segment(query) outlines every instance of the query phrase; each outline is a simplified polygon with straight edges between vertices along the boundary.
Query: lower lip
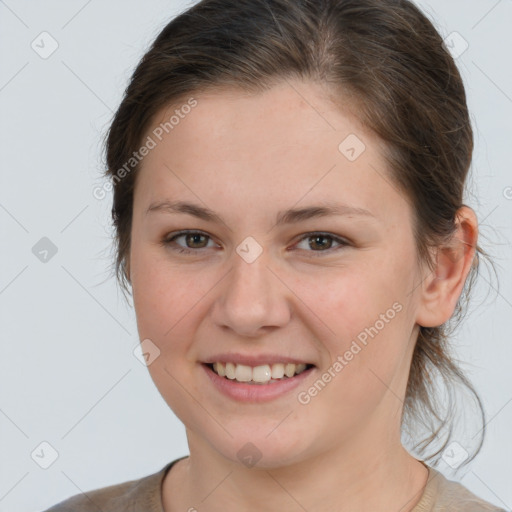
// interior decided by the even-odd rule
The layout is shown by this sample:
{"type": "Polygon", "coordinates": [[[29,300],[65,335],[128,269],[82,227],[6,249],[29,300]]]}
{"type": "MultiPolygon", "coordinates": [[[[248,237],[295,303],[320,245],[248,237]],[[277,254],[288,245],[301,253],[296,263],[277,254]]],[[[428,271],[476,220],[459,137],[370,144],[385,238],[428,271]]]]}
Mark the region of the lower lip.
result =
{"type": "Polygon", "coordinates": [[[221,377],[216,373],[206,364],[200,364],[207,375],[218,390],[225,395],[235,400],[242,402],[247,402],[258,403],[270,401],[286,394],[290,392],[306,380],[316,367],[312,367],[291,378],[282,379],[280,381],[267,384],[247,384],[223,377],[221,377]]]}

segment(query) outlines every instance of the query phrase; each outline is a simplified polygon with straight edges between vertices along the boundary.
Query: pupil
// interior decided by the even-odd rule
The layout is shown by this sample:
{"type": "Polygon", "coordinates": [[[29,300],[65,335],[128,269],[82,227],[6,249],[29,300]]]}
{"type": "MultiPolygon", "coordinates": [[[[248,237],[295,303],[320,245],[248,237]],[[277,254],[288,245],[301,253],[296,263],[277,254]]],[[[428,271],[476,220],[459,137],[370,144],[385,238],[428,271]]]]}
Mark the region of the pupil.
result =
{"type": "Polygon", "coordinates": [[[197,238],[199,238],[203,236],[204,235],[198,234],[190,234],[188,238],[189,241],[192,241],[192,244],[197,243],[201,243],[197,241],[197,238]]]}
{"type": "MultiPolygon", "coordinates": [[[[313,238],[314,244],[316,244],[320,246],[321,247],[325,247],[326,245],[327,244],[322,244],[317,241],[322,240],[326,240],[329,238],[327,237],[322,235],[320,236],[316,236],[313,238]]],[[[328,242],[327,245],[329,245],[328,242]]]]}

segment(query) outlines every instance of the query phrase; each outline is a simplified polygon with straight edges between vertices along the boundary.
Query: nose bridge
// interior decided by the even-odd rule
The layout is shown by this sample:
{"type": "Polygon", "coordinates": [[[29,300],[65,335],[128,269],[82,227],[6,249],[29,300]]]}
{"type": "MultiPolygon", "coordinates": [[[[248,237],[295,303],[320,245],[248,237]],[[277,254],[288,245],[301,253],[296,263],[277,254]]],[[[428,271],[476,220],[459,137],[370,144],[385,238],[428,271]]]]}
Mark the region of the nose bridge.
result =
{"type": "Polygon", "coordinates": [[[246,256],[255,248],[242,244],[237,248],[237,252],[232,254],[232,267],[222,288],[221,294],[217,297],[214,317],[218,325],[224,325],[229,327],[240,334],[246,335],[255,333],[263,327],[284,325],[289,319],[288,307],[283,287],[269,269],[268,251],[263,251],[254,258],[246,256]]]}
{"type": "Polygon", "coordinates": [[[233,269],[231,277],[232,281],[230,288],[237,294],[246,295],[256,295],[251,299],[264,299],[265,291],[269,284],[269,278],[271,274],[268,269],[268,260],[267,253],[263,253],[252,261],[246,259],[238,254],[233,259],[233,269]]]}

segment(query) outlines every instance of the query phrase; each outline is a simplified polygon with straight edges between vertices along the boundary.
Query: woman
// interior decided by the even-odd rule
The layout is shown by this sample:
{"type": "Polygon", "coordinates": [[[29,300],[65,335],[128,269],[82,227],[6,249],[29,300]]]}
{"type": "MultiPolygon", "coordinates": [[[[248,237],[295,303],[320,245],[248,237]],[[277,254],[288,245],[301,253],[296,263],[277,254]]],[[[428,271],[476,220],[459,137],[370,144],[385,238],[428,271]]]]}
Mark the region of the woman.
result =
{"type": "Polygon", "coordinates": [[[236,510],[383,511],[500,510],[445,477],[425,461],[437,461],[448,447],[460,460],[463,447],[450,437],[433,393],[435,374],[473,389],[446,354],[447,322],[461,313],[461,298],[469,288],[478,266],[478,224],[474,211],[463,203],[463,192],[474,143],[463,84],[453,60],[433,26],[413,4],[404,0],[205,0],[189,9],[166,26],[136,69],[109,131],[106,147],[108,172],[114,186],[113,218],[116,230],[118,276],[128,292],[131,286],[142,348],[152,377],[160,393],[185,426],[191,455],[171,462],[154,475],[75,496],[50,509],[120,511],[236,510]],[[420,448],[432,448],[432,455],[416,458],[400,442],[404,429],[423,418],[431,429],[427,438],[414,438],[420,448]]]}

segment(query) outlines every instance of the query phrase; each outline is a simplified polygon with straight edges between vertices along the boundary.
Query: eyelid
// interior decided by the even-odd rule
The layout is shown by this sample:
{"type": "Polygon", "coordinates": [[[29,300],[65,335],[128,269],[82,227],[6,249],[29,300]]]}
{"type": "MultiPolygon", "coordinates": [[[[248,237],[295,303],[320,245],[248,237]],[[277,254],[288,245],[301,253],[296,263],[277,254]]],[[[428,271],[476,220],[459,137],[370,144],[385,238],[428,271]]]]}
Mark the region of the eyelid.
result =
{"type": "Polygon", "coordinates": [[[169,247],[173,250],[176,250],[177,252],[188,253],[196,252],[197,253],[208,248],[193,249],[186,247],[181,246],[177,249],[172,249],[171,245],[176,239],[189,234],[199,234],[204,236],[210,240],[208,241],[214,241],[213,237],[207,233],[200,230],[194,230],[183,230],[175,232],[169,234],[164,237],[161,243],[164,247],[169,247]]]}
{"type": "Polygon", "coordinates": [[[331,238],[334,242],[340,243],[338,247],[331,248],[321,251],[305,251],[313,254],[313,256],[325,254],[331,254],[345,247],[353,245],[349,240],[343,237],[334,234],[334,233],[319,231],[312,231],[305,233],[301,234],[299,239],[292,245],[294,246],[303,241],[314,236],[323,236],[327,238],[331,238]]]}
{"type": "MultiPolygon", "coordinates": [[[[310,231],[300,235],[296,242],[293,243],[292,247],[305,240],[314,236],[323,236],[332,240],[339,244],[339,247],[330,248],[325,250],[315,251],[311,250],[311,251],[304,250],[304,251],[313,255],[313,257],[330,254],[336,251],[353,245],[353,243],[349,240],[333,233],[320,231],[310,231]]],[[[194,249],[181,246],[177,246],[180,248],[174,248],[170,245],[176,242],[174,241],[180,237],[189,234],[199,234],[207,237],[210,241],[214,241],[213,237],[207,233],[200,230],[194,230],[190,229],[171,233],[164,237],[161,243],[164,247],[168,247],[177,252],[182,253],[199,253],[208,248],[209,247],[194,249]]]]}

